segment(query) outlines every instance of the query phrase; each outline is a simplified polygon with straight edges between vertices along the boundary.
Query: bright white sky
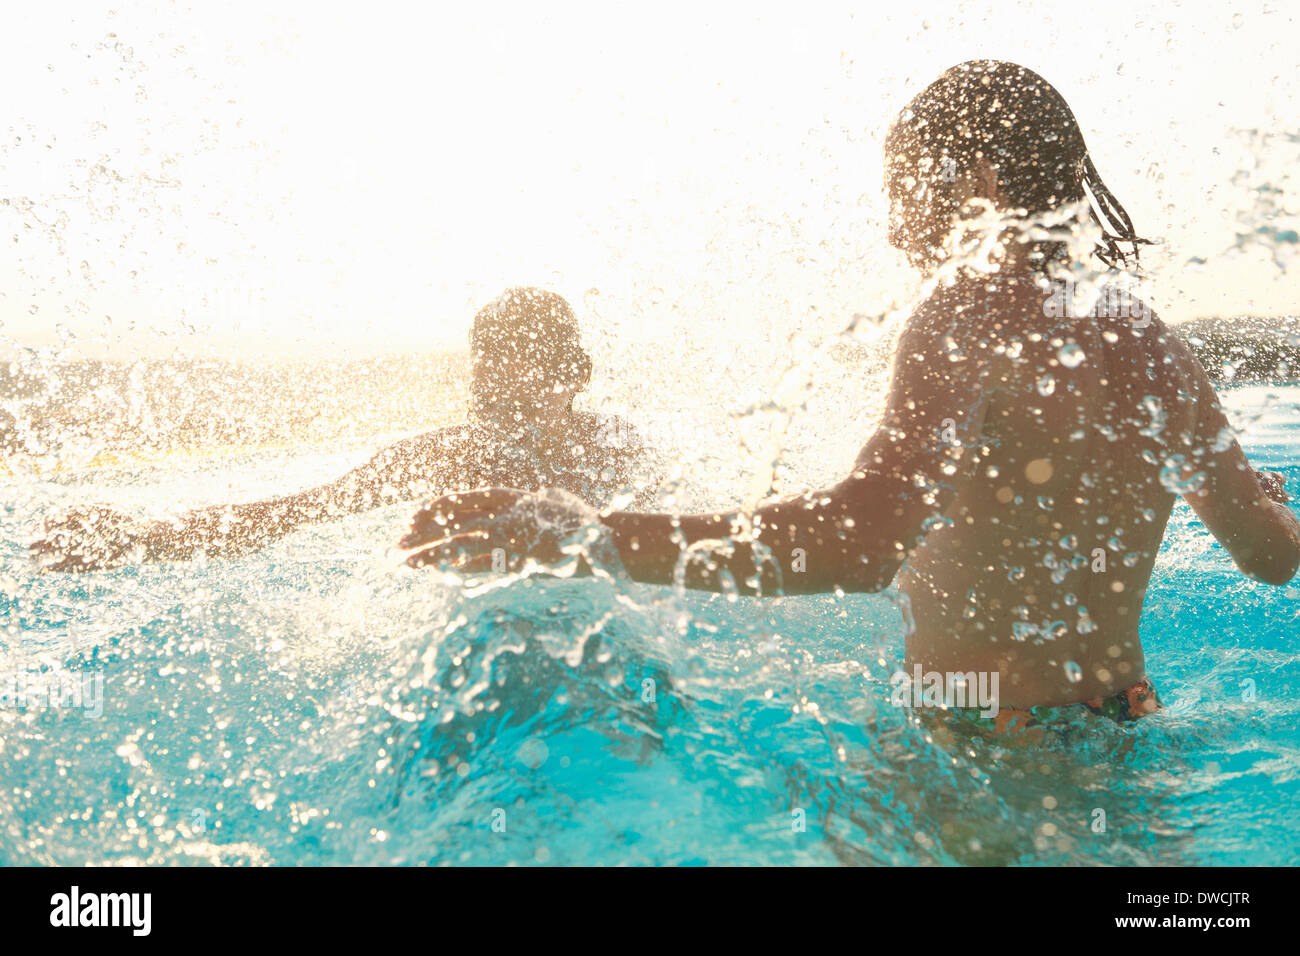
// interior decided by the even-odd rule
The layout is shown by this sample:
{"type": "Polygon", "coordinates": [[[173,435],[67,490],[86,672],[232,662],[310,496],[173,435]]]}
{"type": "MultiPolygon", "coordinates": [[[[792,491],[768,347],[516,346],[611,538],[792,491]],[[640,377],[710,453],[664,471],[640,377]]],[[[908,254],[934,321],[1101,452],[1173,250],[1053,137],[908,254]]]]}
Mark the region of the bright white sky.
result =
{"type": "Polygon", "coordinates": [[[8,118],[0,144],[0,225],[10,253],[0,263],[0,335],[25,343],[54,342],[63,329],[84,349],[140,350],[373,351],[462,344],[472,311],[509,284],[543,284],[569,296],[599,336],[636,340],[708,336],[713,329],[837,331],[853,312],[879,310],[912,279],[884,240],[879,145],[889,118],[947,66],[975,57],[1011,58],[1035,69],[1060,89],[1080,120],[1100,172],[1146,234],[1163,238],[1153,302],[1171,320],[1209,314],[1295,312],[1297,260],[1263,242],[1228,255],[1238,233],[1266,226],[1296,229],[1295,196],[1255,192],[1263,183],[1287,189],[1300,156],[1300,33],[1292,4],[1182,2],[941,4],[786,3],[524,4],[284,4],[237,3],[12,4],[0,72],[8,118]]]}

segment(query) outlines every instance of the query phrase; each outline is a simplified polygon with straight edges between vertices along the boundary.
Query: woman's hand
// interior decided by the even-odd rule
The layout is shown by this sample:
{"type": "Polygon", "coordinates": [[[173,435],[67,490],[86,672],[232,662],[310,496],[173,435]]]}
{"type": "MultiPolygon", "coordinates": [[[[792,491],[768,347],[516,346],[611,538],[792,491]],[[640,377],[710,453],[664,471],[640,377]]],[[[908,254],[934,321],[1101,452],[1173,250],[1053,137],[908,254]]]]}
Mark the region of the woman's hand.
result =
{"type": "Polygon", "coordinates": [[[530,560],[546,565],[559,564],[576,557],[578,561],[577,573],[589,573],[594,566],[611,571],[621,566],[608,529],[601,524],[598,512],[575,496],[553,488],[534,493],[508,489],[489,489],[441,497],[415,514],[409,533],[399,541],[399,547],[412,552],[405,561],[412,567],[433,566],[460,573],[517,571],[530,560]]]}
{"type": "Polygon", "coordinates": [[[86,571],[110,568],[137,560],[143,555],[144,543],[135,521],[130,516],[104,505],[73,508],[60,515],[46,518],[41,536],[28,547],[31,555],[46,571],[86,571]]]}

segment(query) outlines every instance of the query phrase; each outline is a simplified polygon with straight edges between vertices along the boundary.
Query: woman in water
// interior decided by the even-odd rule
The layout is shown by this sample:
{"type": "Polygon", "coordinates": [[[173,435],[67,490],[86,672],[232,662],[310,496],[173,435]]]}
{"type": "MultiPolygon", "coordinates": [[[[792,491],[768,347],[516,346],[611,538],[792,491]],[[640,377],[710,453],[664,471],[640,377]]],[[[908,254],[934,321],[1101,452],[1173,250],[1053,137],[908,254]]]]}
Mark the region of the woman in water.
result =
{"type": "MultiPolygon", "coordinates": [[[[891,240],[933,283],[900,332],[884,421],[859,454],[853,472],[835,486],[762,506],[751,516],[732,512],[686,515],[615,512],[600,515],[628,573],[638,581],[765,594],[881,590],[895,581],[910,603],[914,627],[906,637],[908,671],[988,678],[1001,697],[989,715],[999,728],[1042,720],[1050,708],[1081,706],[1126,721],[1159,708],[1137,632],[1145,591],[1175,496],[1181,493],[1246,575],[1274,585],[1290,581],[1300,562],[1300,529],[1277,475],[1259,475],[1249,466],[1204,371],[1185,345],[1140,301],[1108,287],[1101,297],[1108,307],[1080,316],[1060,307],[1064,284],[1086,273],[1092,251],[1106,269],[1136,257],[1141,243],[1125,210],[1102,183],[1072,112],[1056,90],[1033,71],[1003,61],[971,61],[950,69],[906,106],[892,126],[885,145],[891,240]],[[1102,233],[1094,251],[1071,241],[1087,227],[1088,212],[1102,233]]],[[[578,528],[587,517],[515,490],[494,489],[443,498],[417,514],[404,544],[416,550],[410,562],[476,569],[489,548],[552,558],[538,515],[578,528]]]]}

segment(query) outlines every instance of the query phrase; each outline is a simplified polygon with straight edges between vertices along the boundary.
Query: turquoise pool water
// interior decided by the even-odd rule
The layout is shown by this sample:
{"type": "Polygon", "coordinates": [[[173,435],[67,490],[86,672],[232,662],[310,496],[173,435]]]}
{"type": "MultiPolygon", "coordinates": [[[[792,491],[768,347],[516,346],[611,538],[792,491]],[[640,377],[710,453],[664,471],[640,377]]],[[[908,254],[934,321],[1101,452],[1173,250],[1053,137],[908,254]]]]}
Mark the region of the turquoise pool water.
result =
{"type": "MultiPolygon", "coordinates": [[[[851,863],[1297,864],[1300,853],[1300,584],[1275,589],[1244,580],[1185,505],[1175,509],[1142,623],[1150,671],[1169,707],[1130,728],[1087,720],[1066,739],[1009,748],[978,740],[937,739],[889,703],[889,676],[901,661],[902,617],[888,594],[758,602],[583,580],[516,578],[469,591],[401,567],[386,549],[413,509],[404,505],[301,532],[249,558],[65,576],[35,574],[24,546],[43,508],[89,497],[141,504],[161,494],[192,501],[230,497],[232,474],[288,484],[332,472],[346,456],[304,450],[73,475],[56,481],[9,478],[0,573],[0,863],[472,864],[851,863]]],[[[1300,386],[1241,386],[1225,392],[1255,465],[1283,471],[1300,490],[1300,386]]]]}

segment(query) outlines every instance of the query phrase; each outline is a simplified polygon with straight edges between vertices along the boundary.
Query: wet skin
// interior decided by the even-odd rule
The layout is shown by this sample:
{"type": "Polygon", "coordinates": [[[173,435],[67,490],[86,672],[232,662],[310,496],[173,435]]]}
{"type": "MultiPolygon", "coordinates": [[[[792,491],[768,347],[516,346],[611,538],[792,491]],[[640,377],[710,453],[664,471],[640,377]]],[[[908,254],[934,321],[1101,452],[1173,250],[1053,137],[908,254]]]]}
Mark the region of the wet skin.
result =
{"type": "MultiPolygon", "coordinates": [[[[523,488],[560,487],[599,506],[630,486],[647,455],[630,426],[620,420],[562,408],[547,416],[536,414],[542,403],[532,402],[530,419],[509,415],[498,421],[487,417],[409,438],[380,451],[370,460],[328,484],[277,498],[202,508],[168,519],[144,522],[103,505],[86,506],[47,521],[42,536],[30,546],[33,556],[46,570],[81,571],[107,568],[142,560],[186,560],[196,555],[231,556],[258,549],[306,524],[319,523],[389,504],[489,484],[508,484],[523,488]]],[[[643,502],[653,489],[641,488],[643,502]]]]}
{"type": "MultiPolygon", "coordinates": [[[[1245,461],[1235,443],[1217,454],[1211,449],[1225,423],[1198,363],[1139,302],[1125,300],[1124,316],[1045,318],[1044,293],[1029,275],[988,280],[968,278],[942,293],[930,306],[970,320],[955,362],[941,356],[913,377],[937,379],[936,387],[912,386],[931,406],[966,426],[955,429],[965,447],[948,490],[941,518],[910,554],[896,584],[908,598],[915,626],[905,642],[908,663],[941,672],[998,672],[1003,706],[1068,704],[1116,693],[1146,676],[1138,627],[1145,591],[1175,496],[1169,489],[1193,470],[1233,468],[1245,461]],[[983,381],[985,391],[960,399],[959,379],[983,381]]],[[[899,434],[930,426],[931,415],[898,417],[899,434]]]]}

